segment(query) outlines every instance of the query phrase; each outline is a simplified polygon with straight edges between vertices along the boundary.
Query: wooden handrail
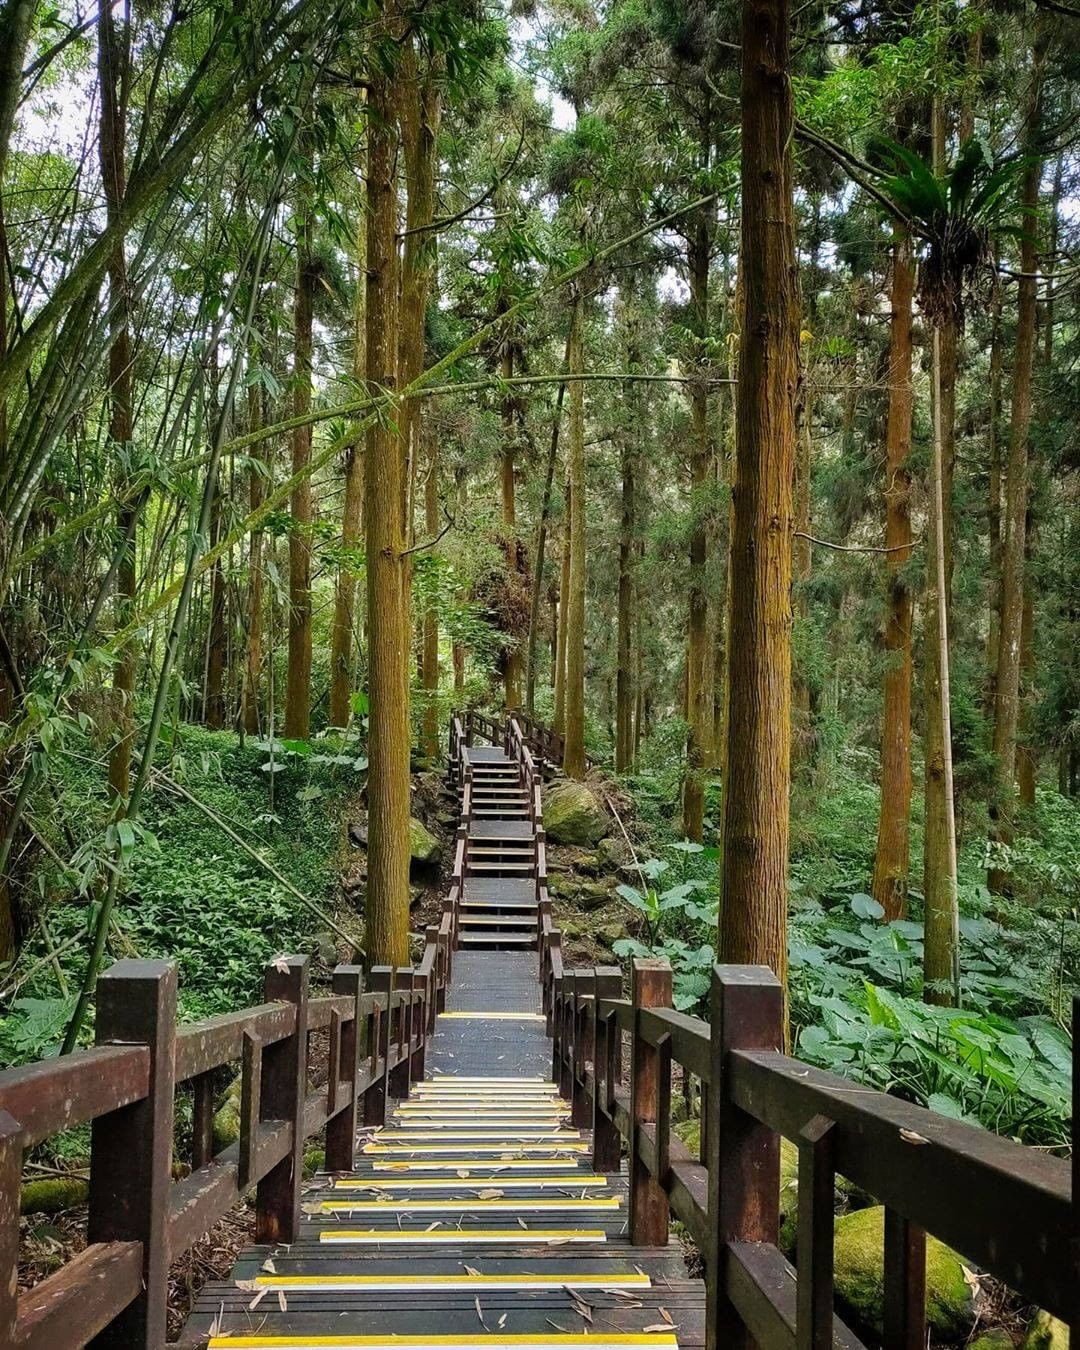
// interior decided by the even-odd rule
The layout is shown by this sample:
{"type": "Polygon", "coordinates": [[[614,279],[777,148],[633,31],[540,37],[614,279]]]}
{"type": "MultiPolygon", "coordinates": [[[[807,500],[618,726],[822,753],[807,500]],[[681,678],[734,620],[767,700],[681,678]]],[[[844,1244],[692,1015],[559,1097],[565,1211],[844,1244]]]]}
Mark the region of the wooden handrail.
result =
{"type": "Polygon", "coordinates": [[[279,957],[266,969],[264,1004],[181,1027],[176,1026],[176,963],[161,961],[119,961],[99,980],[95,1048],[0,1073],[0,1346],[79,1346],[102,1334],[109,1343],[140,1350],[165,1344],[168,1262],[186,1250],[255,1186],[257,1235],[262,1242],[293,1242],[298,1235],[304,1139],[325,1129],[327,1170],[352,1170],[358,1124],[383,1124],[389,1095],[405,1095],[424,1072],[425,1045],[445,1000],[454,943],[453,908],[446,904],[440,924],[429,927],[419,965],[401,971],[371,970],[368,990],[358,966],[338,966],[330,995],[312,998],[308,992],[308,957],[279,957]],[[92,1122],[88,1246],[81,1254],[29,1291],[17,1297],[19,1189],[24,1152],[51,1135],[85,1122],[92,1122]],[[241,1062],[240,1138],[228,1148],[213,1151],[214,1075],[223,1065],[241,1062]],[[176,1087],[187,1082],[193,1095],[191,1173],[175,1182],[171,1174],[176,1087]],[[307,1091],[308,1034],[329,1029],[329,1072],[326,1087],[307,1091]]]}
{"type": "Polygon", "coordinates": [[[623,998],[619,971],[562,969],[560,935],[545,904],[541,912],[541,977],[553,1053],[552,1072],[578,1120],[592,1122],[595,1170],[616,1170],[622,1140],[630,1156],[630,1239],[637,1244],[666,1241],[668,1207],[685,1224],[702,1251],[709,1293],[707,1345],[735,1334],[781,1350],[828,1343],[856,1350],[860,1342],[834,1317],[831,1281],[832,1175],[840,1173],[885,1205],[886,1256],[885,1345],[901,1347],[926,1344],[919,1267],[930,1232],[1020,1295],[1068,1322],[1077,1320],[1077,1213],[1069,1162],[799,1062],[783,1052],[783,992],[770,971],[761,967],[714,967],[710,1023],[670,1008],[671,973],[665,962],[635,962],[633,998],[623,998]],[[828,1221],[813,1222],[813,1203],[800,1204],[797,1275],[779,1250],[779,1138],[795,1142],[800,1152],[800,1194],[808,1198],[824,1186],[828,1221]],[[701,1153],[696,1158],[670,1130],[672,1068],[702,1088],[701,1153]],[[631,1093],[622,1088],[619,1059],[627,1036],[631,1050],[631,1093]]]}

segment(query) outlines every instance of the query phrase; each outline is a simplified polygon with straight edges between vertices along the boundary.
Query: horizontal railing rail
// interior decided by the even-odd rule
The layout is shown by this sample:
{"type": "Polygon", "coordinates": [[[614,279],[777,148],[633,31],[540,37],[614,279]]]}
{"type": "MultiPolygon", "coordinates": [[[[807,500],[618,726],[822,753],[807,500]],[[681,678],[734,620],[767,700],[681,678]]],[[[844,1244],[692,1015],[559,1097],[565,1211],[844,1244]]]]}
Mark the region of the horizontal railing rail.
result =
{"type": "Polygon", "coordinates": [[[785,1053],[782,987],[765,967],[715,967],[709,1023],[671,1009],[671,968],[663,961],[634,961],[630,999],[624,997],[619,969],[563,970],[560,934],[546,905],[541,915],[541,972],[552,1051],[552,1073],[578,1124],[592,1128],[595,1170],[616,1170],[624,1147],[628,1155],[630,1240],[643,1246],[667,1242],[670,1214],[681,1220],[701,1250],[706,1270],[708,1345],[751,1339],[769,1350],[823,1350],[827,1345],[860,1346],[857,1337],[835,1317],[833,1296],[833,1178],[843,1176],[884,1205],[885,1345],[891,1350],[917,1350],[926,1344],[925,1281],[926,1235],[931,1233],[1022,1297],[1080,1329],[1080,1253],[1072,1163],[802,1063],[785,1053]],[[795,1268],[780,1251],[780,1138],[794,1142],[799,1154],[799,1203],[795,1268]],[[670,1129],[675,1065],[688,1101],[695,1080],[701,1093],[700,1149],[695,1155],[670,1129]]]}
{"type": "Polygon", "coordinates": [[[426,1045],[445,1000],[455,943],[453,896],[445,900],[439,924],[427,927],[423,955],[415,968],[340,966],[333,972],[330,994],[310,997],[308,957],[277,958],[266,970],[262,1005],[183,1026],[176,1026],[177,966],[165,961],[119,961],[98,981],[95,1048],[0,1073],[0,1346],[60,1350],[87,1344],[157,1350],[165,1343],[169,1263],[181,1255],[254,1187],[257,1242],[295,1242],[301,1217],[300,1194],[305,1140],[325,1130],[326,1169],[333,1172],[353,1169],[358,1124],[384,1124],[387,1100],[407,1096],[411,1083],[423,1077],[426,1045]],[[91,1123],[89,1210],[86,1249],[31,1290],[18,1295],[19,1198],[24,1152],[56,1133],[91,1123]],[[214,1149],[215,1096],[223,1067],[240,1064],[239,1138],[227,1147],[214,1149]],[[192,1138],[188,1175],[173,1179],[174,1124],[178,1089],[191,1092],[192,1138]],[[316,1088],[309,1083],[310,1036],[327,1037],[327,1082],[316,1088]]]}

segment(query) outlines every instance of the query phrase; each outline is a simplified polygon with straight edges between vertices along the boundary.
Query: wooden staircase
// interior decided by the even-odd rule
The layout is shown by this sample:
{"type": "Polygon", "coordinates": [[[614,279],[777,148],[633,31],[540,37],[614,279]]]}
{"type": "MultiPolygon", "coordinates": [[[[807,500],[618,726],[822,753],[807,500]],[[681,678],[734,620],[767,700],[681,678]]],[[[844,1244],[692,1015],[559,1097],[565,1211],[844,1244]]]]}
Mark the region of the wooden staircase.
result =
{"type": "Polygon", "coordinates": [[[461,797],[460,876],[456,877],[457,920],[456,927],[458,948],[497,950],[524,950],[537,948],[540,903],[544,890],[543,880],[544,854],[539,772],[515,722],[511,718],[502,745],[472,746],[456,719],[457,734],[451,744],[451,778],[459,784],[461,797]]]}

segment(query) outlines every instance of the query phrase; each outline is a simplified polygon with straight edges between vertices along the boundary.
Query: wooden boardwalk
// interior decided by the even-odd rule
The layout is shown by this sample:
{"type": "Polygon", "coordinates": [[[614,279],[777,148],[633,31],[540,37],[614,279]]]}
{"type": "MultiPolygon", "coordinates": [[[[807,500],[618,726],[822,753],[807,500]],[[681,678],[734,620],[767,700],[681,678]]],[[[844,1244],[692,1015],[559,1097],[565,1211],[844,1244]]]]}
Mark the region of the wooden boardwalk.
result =
{"type": "Polygon", "coordinates": [[[704,1285],[687,1277],[681,1246],[632,1247],[628,1238],[628,1191],[624,1175],[595,1172],[589,1134],[571,1124],[571,1109],[552,1080],[552,1048],[543,1017],[537,942],[539,817],[518,765],[497,747],[468,747],[462,783],[465,862],[458,908],[459,950],[446,1002],[426,1051],[428,1076],[391,1107],[384,1126],[361,1131],[355,1171],[316,1178],[304,1195],[305,1218],[298,1242],[286,1247],[252,1246],[242,1254],[229,1281],[204,1287],[180,1343],[217,1350],[403,1346],[653,1347],[657,1350],[704,1345],[704,1285]]]}
{"type": "Polygon", "coordinates": [[[703,1284],[687,1278],[681,1247],[631,1248],[627,1234],[627,1190],[624,1177],[593,1172],[588,1133],[570,1126],[570,1109],[549,1080],[551,1048],[539,1010],[538,966],[534,953],[460,953],[447,1005],[429,1047],[429,1076],[391,1110],[385,1127],[361,1131],[356,1171],[318,1178],[306,1189],[301,1239],[289,1247],[252,1246],[243,1252],[229,1280],[204,1287],[180,1344],[223,1350],[299,1347],[452,1346],[490,1345],[675,1347],[704,1344],[703,1284]]]}

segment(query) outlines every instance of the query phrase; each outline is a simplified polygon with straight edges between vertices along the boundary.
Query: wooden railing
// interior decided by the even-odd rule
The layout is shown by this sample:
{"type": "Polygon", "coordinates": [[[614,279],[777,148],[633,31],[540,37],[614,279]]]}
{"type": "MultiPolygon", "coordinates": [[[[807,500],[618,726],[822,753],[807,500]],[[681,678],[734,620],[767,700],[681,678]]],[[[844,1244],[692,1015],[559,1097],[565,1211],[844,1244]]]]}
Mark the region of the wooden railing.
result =
{"type": "Polygon", "coordinates": [[[542,723],[526,711],[518,711],[514,713],[529,743],[543,759],[556,766],[561,766],[563,761],[564,739],[563,735],[542,723]]]}
{"type": "Polygon", "coordinates": [[[710,1024],[671,1009],[671,968],[662,960],[634,961],[631,999],[624,998],[619,968],[563,971],[558,934],[548,923],[541,940],[545,1003],[553,1045],[553,1077],[571,1103],[574,1123],[592,1128],[595,1170],[615,1170],[625,1143],[629,1166],[629,1232],[634,1244],[665,1243],[671,1212],[683,1222],[703,1255],[707,1285],[707,1346],[756,1344],[764,1350],[819,1350],[858,1347],[857,1337],[835,1317],[833,1293],[833,1178],[842,1175],[884,1204],[884,1344],[888,1350],[923,1350],[926,1344],[925,1241],[930,1232],[1028,1301],[1071,1323],[1074,1345],[1080,1332],[1080,1231],[1077,1220],[1077,1149],[1071,1163],[806,1065],[783,1053],[783,991],[766,967],[714,967],[710,1024]],[[781,1136],[798,1145],[797,1274],[779,1250],[779,1147],[781,1136]],[[702,1091],[701,1149],[696,1157],[670,1130],[673,1065],[681,1065],[684,1090],[696,1079],[702,1091]],[[629,1066],[629,1088],[623,1085],[624,1056],[629,1066]]]}
{"type": "Polygon", "coordinates": [[[263,1005],[186,1026],[176,1026],[177,966],[167,961],[119,961],[98,981],[95,1048],[0,1073],[0,1346],[57,1350],[86,1345],[158,1350],[165,1343],[168,1267],[254,1186],[257,1242],[292,1242],[298,1237],[304,1141],[324,1129],[328,1171],[352,1170],[357,1124],[383,1124],[388,1098],[406,1096],[411,1082],[423,1077],[427,1039],[444,1004],[453,951],[453,907],[448,898],[440,924],[428,928],[423,958],[417,968],[373,967],[366,978],[358,966],[338,966],[329,996],[309,997],[307,956],[280,957],[265,970],[263,1005]],[[24,1153],[49,1137],[89,1121],[91,1129],[88,1247],[54,1274],[18,1297],[19,1193],[24,1153]],[[241,1064],[240,1131],[237,1143],[213,1152],[214,1089],[223,1065],[241,1064]],[[189,1175],[172,1179],[177,1089],[189,1084],[192,1097],[192,1144],[189,1175]],[[317,1031],[329,1035],[329,1073],[325,1087],[309,1087],[309,1036],[317,1031]]]}

